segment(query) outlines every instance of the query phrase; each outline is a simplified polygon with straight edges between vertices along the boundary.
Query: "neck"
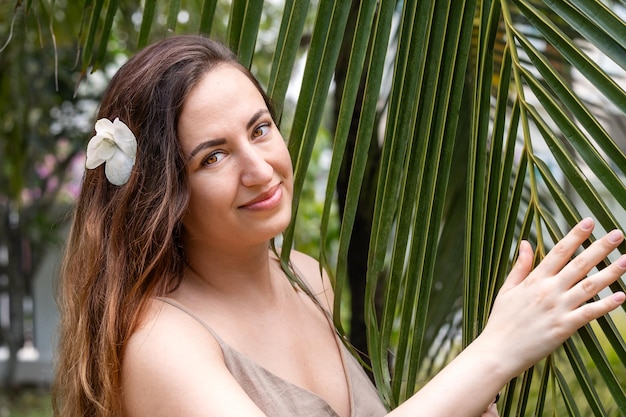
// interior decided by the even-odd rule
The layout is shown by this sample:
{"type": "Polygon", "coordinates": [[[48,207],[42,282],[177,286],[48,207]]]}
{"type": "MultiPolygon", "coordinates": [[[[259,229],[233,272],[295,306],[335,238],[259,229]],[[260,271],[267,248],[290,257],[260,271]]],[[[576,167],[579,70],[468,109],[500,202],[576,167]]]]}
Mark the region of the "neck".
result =
{"type": "Polygon", "coordinates": [[[276,271],[280,269],[278,262],[272,253],[268,243],[256,245],[254,247],[217,249],[198,244],[186,246],[186,255],[189,269],[185,275],[185,281],[199,291],[210,293],[224,300],[232,299],[245,300],[273,299],[279,287],[276,283],[276,271]]]}

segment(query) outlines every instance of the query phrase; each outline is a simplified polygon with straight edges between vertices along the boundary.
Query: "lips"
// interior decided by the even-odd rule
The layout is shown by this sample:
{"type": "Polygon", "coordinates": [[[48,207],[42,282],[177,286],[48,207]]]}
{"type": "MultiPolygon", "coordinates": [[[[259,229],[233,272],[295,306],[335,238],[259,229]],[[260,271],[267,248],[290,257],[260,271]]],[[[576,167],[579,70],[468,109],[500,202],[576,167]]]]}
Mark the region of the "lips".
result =
{"type": "Polygon", "coordinates": [[[253,199],[238,207],[242,209],[255,210],[267,210],[272,209],[278,206],[282,198],[282,191],[281,184],[277,184],[267,191],[260,194],[253,199]]]}

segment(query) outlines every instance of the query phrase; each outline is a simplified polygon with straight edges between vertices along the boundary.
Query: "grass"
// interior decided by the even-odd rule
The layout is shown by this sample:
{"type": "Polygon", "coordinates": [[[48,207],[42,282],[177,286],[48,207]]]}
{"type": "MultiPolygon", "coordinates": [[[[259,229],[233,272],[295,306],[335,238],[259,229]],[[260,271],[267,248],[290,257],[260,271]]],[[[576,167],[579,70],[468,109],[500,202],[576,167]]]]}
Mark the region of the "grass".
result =
{"type": "Polygon", "coordinates": [[[0,417],[52,417],[52,411],[49,390],[41,388],[21,388],[11,396],[4,392],[0,392],[0,417]]]}

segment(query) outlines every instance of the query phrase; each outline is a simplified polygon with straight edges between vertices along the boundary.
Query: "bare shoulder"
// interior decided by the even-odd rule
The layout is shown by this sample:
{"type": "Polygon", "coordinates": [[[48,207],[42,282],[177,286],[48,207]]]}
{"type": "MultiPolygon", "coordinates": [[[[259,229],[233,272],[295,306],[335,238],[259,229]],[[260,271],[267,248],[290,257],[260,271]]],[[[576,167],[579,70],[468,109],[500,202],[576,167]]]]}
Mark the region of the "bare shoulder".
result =
{"type": "Polygon", "coordinates": [[[220,346],[208,330],[192,317],[177,308],[158,300],[152,300],[145,319],[139,329],[132,335],[125,348],[122,366],[122,399],[125,417],[152,417],[182,415],[193,417],[216,416],[263,416],[264,414],[259,410],[226,368],[220,346]]]}
{"type": "Polygon", "coordinates": [[[306,254],[293,250],[290,254],[290,258],[292,263],[301,275],[305,283],[324,305],[331,313],[333,310],[333,305],[334,293],[332,284],[327,273],[316,259],[306,254]]]}

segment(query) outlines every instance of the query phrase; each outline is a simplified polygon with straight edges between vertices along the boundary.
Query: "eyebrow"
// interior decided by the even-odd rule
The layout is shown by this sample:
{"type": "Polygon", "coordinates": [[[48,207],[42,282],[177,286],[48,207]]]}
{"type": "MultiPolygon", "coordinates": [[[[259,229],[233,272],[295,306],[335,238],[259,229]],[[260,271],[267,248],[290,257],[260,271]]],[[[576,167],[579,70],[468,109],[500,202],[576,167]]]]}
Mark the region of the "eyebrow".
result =
{"type": "Polygon", "coordinates": [[[218,139],[209,140],[202,143],[195,147],[190,153],[188,157],[188,160],[190,160],[196,155],[203,150],[209,148],[216,146],[222,145],[226,143],[226,139],[222,138],[218,138],[218,139]]]}
{"type": "Polygon", "coordinates": [[[268,114],[270,110],[266,109],[260,109],[252,116],[246,126],[248,130],[249,129],[257,122],[259,118],[261,118],[264,114],[268,114]]]}
{"type": "MultiPolygon", "coordinates": [[[[190,153],[187,160],[190,160],[196,155],[203,150],[209,148],[216,146],[222,145],[226,143],[226,139],[222,138],[219,138],[210,140],[204,142],[195,147],[190,153]]],[[[252,116],[246,125],[246,127],[248,130],[265,114],[269,113],[269,109],[260,109],[252,116]]]]}

